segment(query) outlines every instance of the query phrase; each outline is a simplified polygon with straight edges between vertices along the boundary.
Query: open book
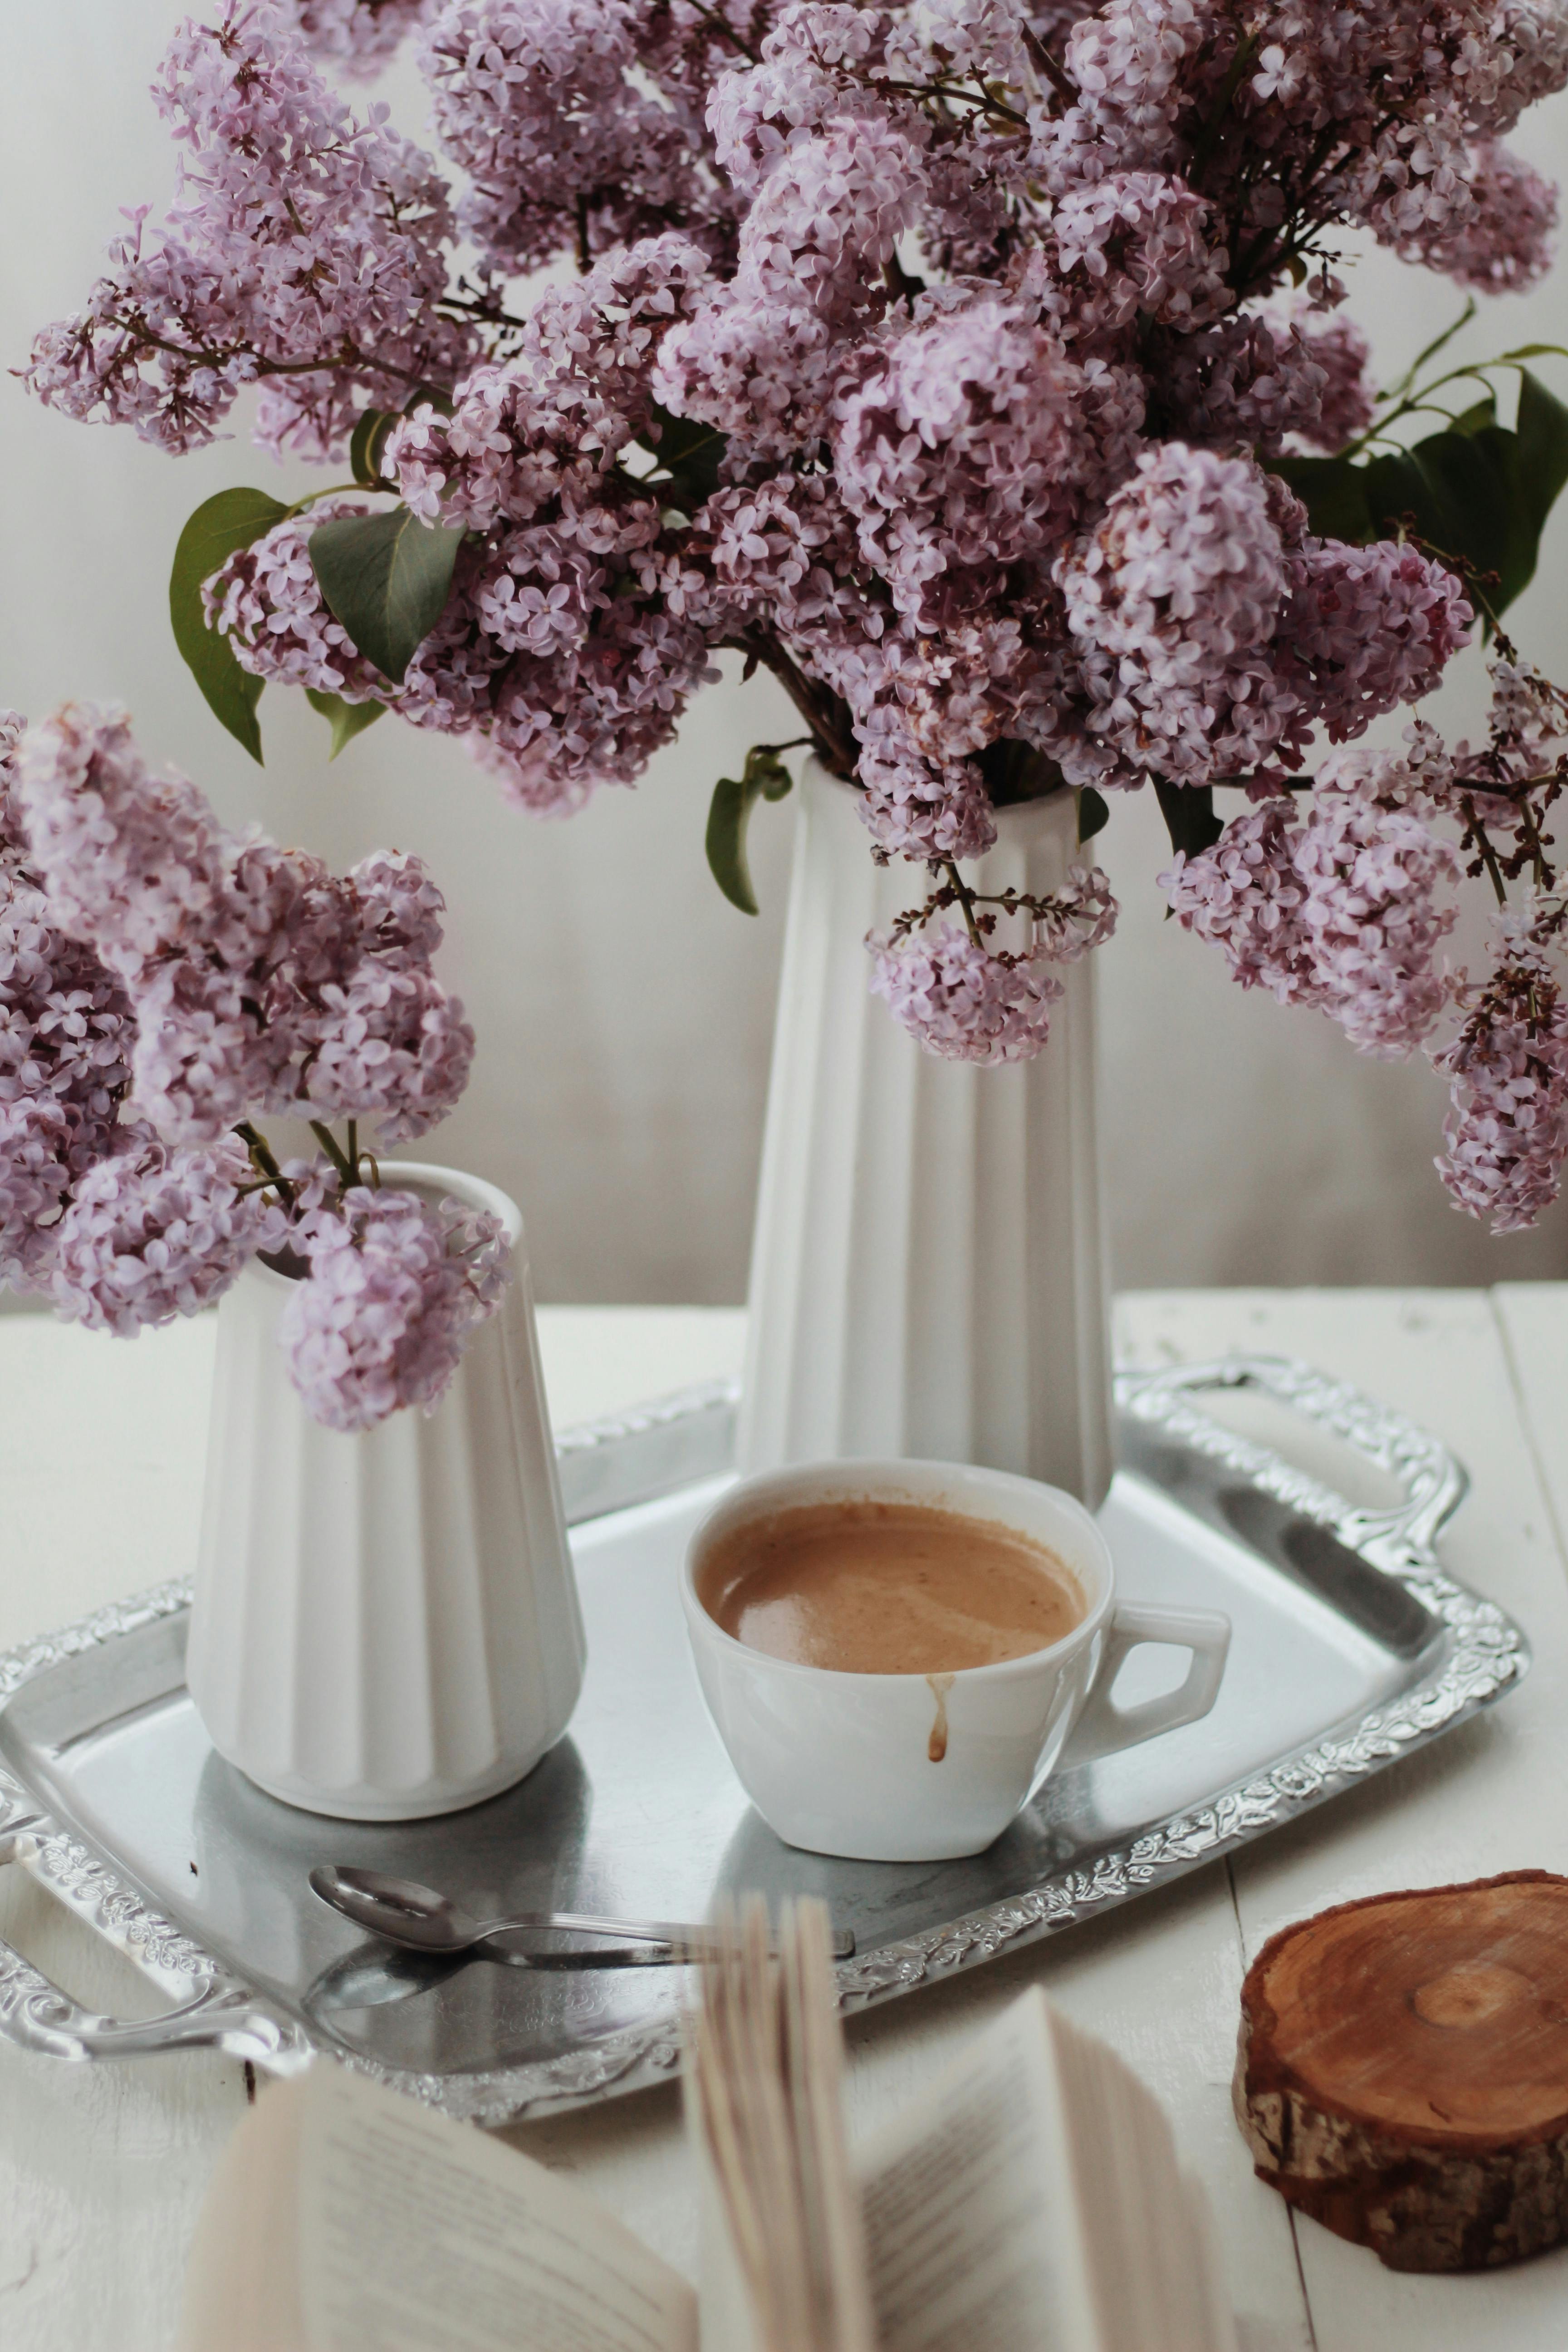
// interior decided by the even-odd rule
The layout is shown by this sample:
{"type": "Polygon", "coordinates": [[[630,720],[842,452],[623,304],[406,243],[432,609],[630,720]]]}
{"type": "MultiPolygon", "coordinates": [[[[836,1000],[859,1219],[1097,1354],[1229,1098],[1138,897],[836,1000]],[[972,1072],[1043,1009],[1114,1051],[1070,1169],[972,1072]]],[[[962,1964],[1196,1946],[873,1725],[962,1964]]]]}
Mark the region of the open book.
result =
{"type": "Polygon", "coordinates": [[[728,1932],[726,1958],[708,1968],[688,2052],[687,2111],[703,2208],[701,2295],[584,2193],[508,2147],[329,2063],[265,2092],[227,2147],[205,2202],[191,2257],[178,2352],[1236,2352],[1233,2325],[1219,2288],[1202,2194],[1182,2173],[1163,2111],[1123,2063],[1030,1990],[975,2038],[911,2110],[850,2156],[842,2118],[842,2045],[823,1912],[804,1902],[784,1914],[775,1959],[760,1905],[728,1932]]]}

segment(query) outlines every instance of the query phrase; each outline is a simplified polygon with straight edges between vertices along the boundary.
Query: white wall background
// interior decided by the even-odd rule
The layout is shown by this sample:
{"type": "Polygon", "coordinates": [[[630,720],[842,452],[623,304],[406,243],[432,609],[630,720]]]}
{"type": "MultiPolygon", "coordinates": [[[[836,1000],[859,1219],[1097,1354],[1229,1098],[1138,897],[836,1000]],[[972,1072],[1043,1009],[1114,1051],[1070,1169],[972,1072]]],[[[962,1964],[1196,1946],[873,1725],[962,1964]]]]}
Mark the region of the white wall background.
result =
{"type": "MultiPolygon", "coordinates": [[[[41,408],[0,374],[5,527],[0,569],[0,699],[37,717],[69,695],[123,699],[151,758],[174,761],[201,782],[222,811],[345,865],[381,842],[424,855],[451,906],[444,971],[465,997],[481,1041],[473,1085],[430,1149],[503,1183],[524,1204],[539,1290],[551,1299],[728,1301],[742,1296],[792,820],[788,808],[759,812],[752,864],[765,913],[751,922],[722,902],[707,875],[700,845],[710,789],[752,741],[793,734],[790,714],[766,678],[710,689],[636,793],[608,792],[567,824],[512,814],[457,748],[384,720],[327,767],[324,729],[299,698],[273,690],[260,705],[268,766],[258,770],[212,720],[174,650],[165,607],[167,569],[183,520],[215,489],[252,479],[287,497],[290,481],[240,437],[184,461],[168,460],[124,430],[77,426],[41,408]]],[[[1164,922],[1153,878],[1169,854],[1152,796],[1119,805],[1100,846],[1123,904],[1121,930],[1102,958],[1108,1173],[1119,1284],[1478,1282],[1568,1273],[1568,1202],[1531,1234],[1496,1243],[1451,1210],[1432,1170],[1445,1094],[1428,1070],[1362,1061],[1328,1024],[1235,989],[1215,955],[1164,922]]],[[[171,151],[145,89],[180,8],[175,0],[0,0],[5,69],[0,93],[0,369],[21,364],[35,327],[78,306],[124,206],[167,196],[171,151]]],[[[1452,289],[1373,253],[1352,270],[1352,303],[1387,371],[1401,366],[1459,307],[1452,289]]],[[[1509,622],[1521,646],[1560,677],[1568,670],[1568,501],[1537,580],[1509,622]]],[[[1543,290],[1491,304],[1461,349],[1476,356],[1530,340],[1568,341],[1568,261],[1543,290]]],[[[1568,172],[1568,100],[1531,117],[1517,142],[1549,172],[1568,172]]],[[[1433,715],[1478,731],[1484,683],[1473,654],[1444,689],[1433,715]]],[[[423,91],[402,68],[382,87],[402,129],[423,135],[423,91]]],[[[1568,362],[1543,369],[1568,397],[1568,362]]]]}

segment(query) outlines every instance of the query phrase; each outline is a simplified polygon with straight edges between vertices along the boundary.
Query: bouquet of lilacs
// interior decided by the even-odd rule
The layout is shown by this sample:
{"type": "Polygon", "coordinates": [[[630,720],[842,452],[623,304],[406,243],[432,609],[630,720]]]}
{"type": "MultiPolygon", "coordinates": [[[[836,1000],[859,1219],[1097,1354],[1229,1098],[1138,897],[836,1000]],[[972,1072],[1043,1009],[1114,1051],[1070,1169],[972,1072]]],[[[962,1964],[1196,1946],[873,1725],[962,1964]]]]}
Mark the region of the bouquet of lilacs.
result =
{"type": "MultiPolygon", "coordinates": [[[[160,231],[139,212],[83,311],[39,337],[28,377],[38,396],[75,415],[119,419],[175,454],[207,442],[248,387],[262,446],[348,467],[353,478],[290,505],[237,488],[206,503],[181,540],[172,589],[181,644],[215,710],[256,752],[262,683],[302,686],[343,739],[384,711],[462,740],[522,806],[565,814],[604,782],[635,782],[724,648],[780,679],[818,759],[858,793],[872,856],[927,869],[908,913],[873,941],[876,989],[931,1050],[985,1063],[1026,1058],[1047,1042],[1058,965],[1106,938],[1116,916],[1105,876],[1085,863],[1053,898],[984,891],[971,874],[1006,803],[1070,791],[1088,842],[1118,793],[1152,787],[1172,833],[1171,905],[1249,983],[1327,1013],[1367,1053],[1433,1052],[1455,1091],[1444,1172],[1458,1201],[1500,1227],[1528,1222],[1555,1191],[1568,1136],[1563,897],[1543,819],[1563,776],[1563,702],[1496,632],[1568,470],[1568,412],[1514,352],[1515,421],[1500,418],[1495,372],[1443,366],[1441,335],[1394,393],[1373,393],[1333,247],[1346,226],[1479,294],[1525,286],[1546,267],[1556,195],[1501,142],[1527,104],[1568,82],[1568,15],[1559,0],[923,0],[910,6],[771,0],[269,0],[178,34],[153,93],[183,150],[179,196],[160,231]],[[1396,753],[1341,749],[1433,687],[1479,619],[1497,656],[1491,740],[1448,750],[1419,721],[1396,753]],[[354,116],[321,72],[374,73],[408,33],[458,189],[375,108],[354,116]],[[1440,960],[1467,880],[1500,900],[1494,964],[1476,981],[1440,960]],[[550,263],[576,276],[519,294],[514,281],[550,263]],[[1400,427],[1436,410],[1440,428],[1406,447],[1400,427]]],[[[709,856],[730,895],[750,905],[742,833],[753,803],[788,789],[776,744],[715,792],[709,856]]]]}
{"type": "Polygon", "coordinates": [[[202,794],[178,775],[150,776],[121,712],[70,705],[26,735],[16,714],[0,714],[0,1282],[49,1293],[62,1316],[123,1335],[199,1310],[226,1289],[253,1255],[295,1278],[279,1329],[294,1384],[315,1418],[339,1430],[362,1431],[411,1402],[435,1409],[474,1326],[493,1311],[509,1274],[507,1244],[493,1218],[384,1182],[358,1124],[372,1118],[384,1143],[420,1136],[453,1106],[467,1082],[474,1034],[430,969],[444,901],[416,858],[378,851],[341,878],[306,854],[223,830],[202,794]],[[321,1149],[317,1160],[279,1162],[255,1119],[269,1112],[306,1116],[321,1149]]]}

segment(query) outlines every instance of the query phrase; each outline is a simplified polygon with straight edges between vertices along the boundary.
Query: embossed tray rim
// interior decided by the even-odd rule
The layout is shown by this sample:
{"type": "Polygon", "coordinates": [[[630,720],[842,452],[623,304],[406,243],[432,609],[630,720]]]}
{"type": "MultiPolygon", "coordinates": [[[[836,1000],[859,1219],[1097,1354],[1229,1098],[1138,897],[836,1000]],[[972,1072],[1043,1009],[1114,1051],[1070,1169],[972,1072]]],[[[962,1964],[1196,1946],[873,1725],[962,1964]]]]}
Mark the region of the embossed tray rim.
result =
{"type": "MultiPolygon", "coordinates": [[[[1411,1594],[1447,1628],[1447,1639],[1429,1672],[1389,1702],[1291,1750],[1268,1768],[1010,1899],[860,1954],[838,1968],[841,2005],[858,2010],[1068,1927],[1252,1841],[1442,1734],[1515,1685],[1531,1663],[1525,1635],[1502,1611],[1449,1576],[1436,1559],[1435,1538],[1466,1491],[1467,1476],[1442,1442],[1352,1386],[1288,1359],[1235,1354],[1207,1364],[1120,1374],[1115,1387],[1121,1410],[1209,1458],[1317,1524],[1411,1594]],[[1206,1390],[1259,1389],[1350,1445],[1399,1483],[1404,1500],[1387,1510],[1356,1507],[1312,1475],[1203,1412],[1194,1399],[1206,1390]]],[[[20,1955],[0,1941],[0,2035],[32,2052],[80,2062],[214,2045],[281,2074],[309,2064],[317,2051],[310,2032],[155,1912],[114,1865],[52,1817],[39,1796],[9,1769],[0,1768],[0,1864],[18,1862],[73,1913],[126,1955],[174,2005],[149,2021],[123,2021],[86,2011],[20,1955]]],[[[563,1433],[558,1442],[570,1517],[580,1520],[681,1486],[724,1466],[733,1437],[734,1385],[714,1382],[563,1433]]],[[[667,2076],[679,2062],[679,2034],[666,2021],[605,2037],[563,2056],[457,2075],[417,2074],[354,2055],[345,2061],[450,2113],[492,2125],[614,2095],[667,2076]]],[[[0,1709],[32,1677],[190,1605],[189,1581],[177,1580],[100,1610],[56,1633],[0,1654],[0,1709]]]]}

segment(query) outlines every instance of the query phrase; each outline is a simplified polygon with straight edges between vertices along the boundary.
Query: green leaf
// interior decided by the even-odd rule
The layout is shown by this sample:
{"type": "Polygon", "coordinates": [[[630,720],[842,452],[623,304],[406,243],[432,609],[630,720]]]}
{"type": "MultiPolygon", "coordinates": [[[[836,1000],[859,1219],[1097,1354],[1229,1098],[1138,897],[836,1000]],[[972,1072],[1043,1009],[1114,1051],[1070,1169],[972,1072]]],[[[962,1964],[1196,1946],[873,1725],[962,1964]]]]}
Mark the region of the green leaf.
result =
{"type": "Polygon", "coordinates": [[[1493,424],[1469,435],[1448,430],[1427,437],[1407,452],[1375,458],[1367,467],[1367,504],[1374,536],[1390,535],[1408,514],[1420,539],[1438,554],[1467,561],[1478,573],[1496,576],[1479,591],[1493,618],[1500,617],[1533,572],[1545,508],[1532,513],[1535,501],[1521,478],[1517,436],[1493,424]]]}
{"type": "Polygon", "coordinates": [[[1067,787],[1059,766],[1047,755],[1019,739],[999,738],[985,746],[975,757],[988,794],[994,806],[1006,806],[1044,797],[1067,787]]]}
{"type": "Polygon", "coordinates": [[[692,513],[713,495],[719,485],[719,467],[728,446],[728,436],[717,428],[693,420],[677,417],[656,403],[651,405],[651,419],[659,428],[659,439],[653,448],[659,466],[671,476],[684,503],[692,513]]]}
{"type": "Polygon", "coordinates": [[[226,636],[207,627],[201,587],[236,551],[253,543],[287,515],[288,507],[257,489],[238,488],[218,493],[199,507],[185,524],[176,546],[169,588],[171,622],[176,645],[213,713],[259,764],[263,758],[257,709],[263,682],[240,667],[226,636]]]}
{"type": "Polygon", "coordinates": [[[350,467],[355,482],[368,488],[383,488],[387,487],[381,473],[380,459],[388,436],[394,425],[401,421],[400,413],[373,409],[363,411],[356,424],[350,444],[350,467]]]}
{"type": "Polygon", "coordinates": [[[442,416],[450,417],[455,412],[455,403],[450,392],[439,384],[421,381],[412,388],[400,414],[406,416],[412,416],[419,407],[428,405],[442,416]]]}
{"type": "Polygon", "coordinates": [[[1214,810],[1212,788],[1177,785],[1163,779],[1153,780],[1158,804],[1164,818],[1173,851],[1194,856],[1212,846],[1225,828],[1214,810]]]}
{"type": "Polygon", "coordinates": [[[331,521],[320,525],[310,537],[310,551],[323,598],[356,649],[392,682],[401,682],[415,651],[438,622],[447,602],[457,551],[464,535],[462,529],[426,525],[401,505],[385,513],[331,521]]]}
{"type": "Polygon", "coordinates": [[[1496,397],[1489,392],[1486,397],[1455,417],[1450,430],[1460,435],[1472,435],[1496,424],[1496,397]]]}
{"type": "Polygon", "coordinates": [[[385,706],[376,700],[351,704],[337,695],[307,688],[304,692],[310,705],[330,721],[331,731],[331,742],[329,759],[333,761],[349,742],[384,715],[385,706]]]}
{"type": "Polygon", "coordinates": [[[1321,536],[1359,543],[1396,534],[1406,522],[1434,552],[1494,579],[1472,583],[1489,624],[1499,619],[1536,572],[1542,533],[1552,508],[1568,482],[1568,408],[1521,366],[1518,417],[1513,431],[1498,424],[1490,399],[1477,403],[1441,432],[1427,436],[1407,450],[1385,453],[1359,465],[1345,458],[1271,458],[1269,466],[1307,504],[1312,529],[1321,536]]]}
{"type": "Polygon", "coordinates": [[[1086,787],[1079,790],[1078,808],[1079,816],[1078,836],[1080,845],[1096,836],[1109,823],[1110,810],[1106,800],[1095,788],[1086,787]]]}
{"type": "Polygon", "coordinates": [[[757,746],[749,751],[742,780],[721,778],[714,788],[706,831],[706,853],[711,872],[726,898],[741,910],[755,917],[759,911],[746,855],[746,835],[752,811],[759,797],[775,803],[790,792],[793,779],[771,746],[757,746]]]}
{"type": "Polygon", "coordinates": [[[1511,520],[1511,499],[1506,443],[1513,437],[1493,425],[1470,434],[1446,430],[1425,439],[1407,451],[1375,457],[1365,468],[1368,514],[1376,536],[1393,536],[1405,516],[1413,515],[1415,529],[1424,541],[1445,555],[1467,557],[1482,570],[1501,572],[1507,558],[1511,520]]]}
{"type": "Polygon", "coordinates": [[[1527,370],[1521,368],[1515,437],[1518,450],[1517,477],[1524,528],[1532,533],[1528,547],[1521,547],[1521,575],[1518,583],[1521,590],[1533,575],[1539,554],[1540,539],[1551,509],[1568,481],[1568,408],[1527,370]]]}
{"type": "Polygon", "coordinates": [[[1287,483],[1307,507],[1311,528],[1316,535],[1360,545],[1371,535],[1366,505],[1365,469],[1342,457],[1279,457],[1268,459],[1268,469],[1287,483]]]}

